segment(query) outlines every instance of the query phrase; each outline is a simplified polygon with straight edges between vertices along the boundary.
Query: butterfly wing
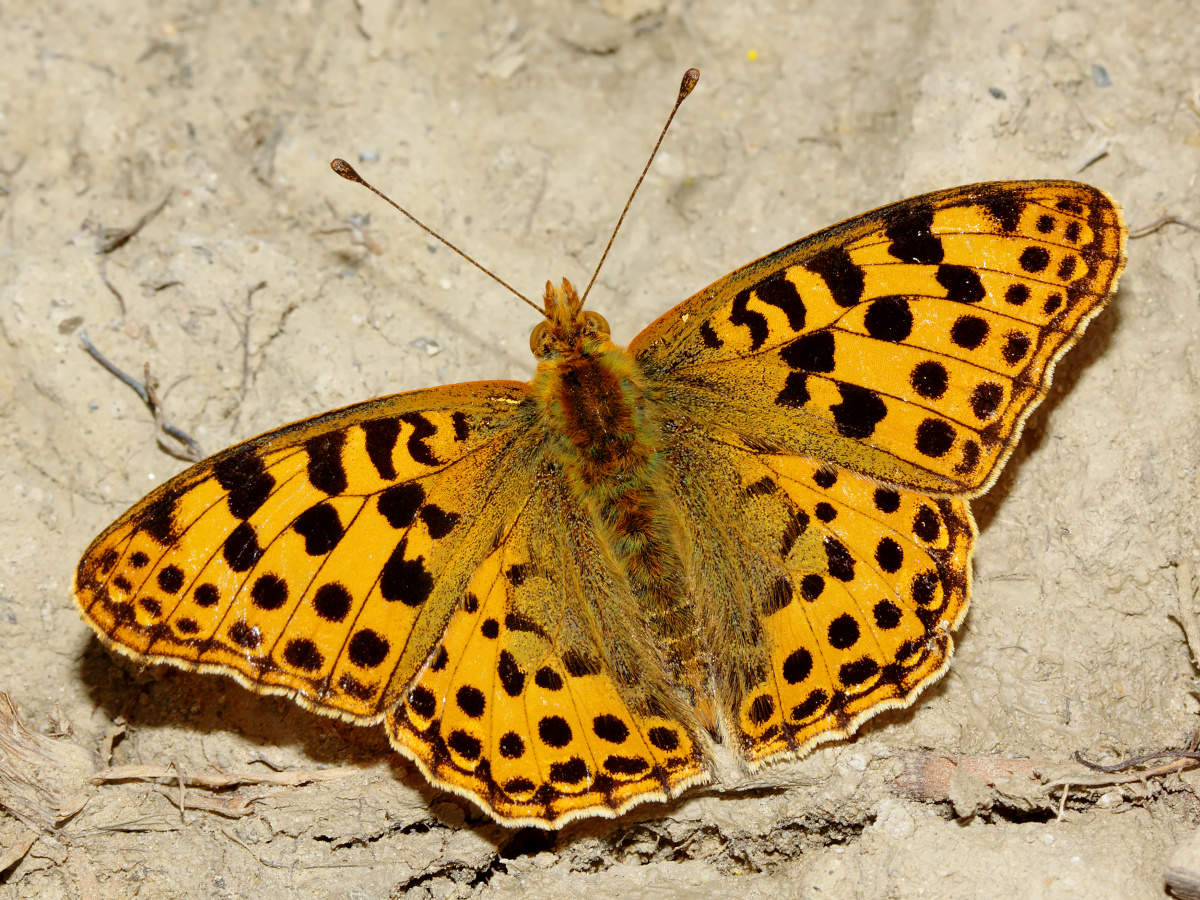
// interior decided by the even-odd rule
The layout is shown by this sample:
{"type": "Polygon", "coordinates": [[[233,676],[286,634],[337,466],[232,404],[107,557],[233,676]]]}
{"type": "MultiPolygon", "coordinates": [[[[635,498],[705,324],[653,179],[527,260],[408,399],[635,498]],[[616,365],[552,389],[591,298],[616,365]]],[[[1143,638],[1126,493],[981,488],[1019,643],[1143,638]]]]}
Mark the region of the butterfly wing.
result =
{"type": "Polygon", "coordinates": [[[710,776],[696,715],[671,688],[659,654],[643,642],[646,631],[624,580],[600,540],[593,522],[573,499],[561,478],[543,477],[474,574],[432,660],[405,698],[385,719],[394,747],[418,761],[432,782],[470,797],[505,824],[556,828],[580,816],[616,816],[637,803],[671,798],[693,784],[708,782],[710,776]]]}
{"type": "Polygon", "coordinates": [[[697,619],[707,631],[698,644],[721,648],[714,656],[718,704],[730,742],[751,766],[781,755],[800,755],[818,743],[850,736],[862,721],[886,709],[910,705],[922,688],[944,674],[953,648],[949,632],[965,617],[970,587],[970,561],[976,530],[965,500],[932,498],[800,456],[769,453],[722,435],[697,436],[668,450],[688,529],[706,538],[697,542],[697,619]]]}
{"type": "Polygon", "coordinates": [[[1124,264],[1124,228],[1118,206],[1100,190],[1071,182],[1015,182],[967,186],[905,200],[825,230],[740,269],[671,310],[637,337],[630,348],[653,384],[676,439],[666,450],[675,481],[671,489],[697,537],[697,620],[709,629],[701,644],[722,648],[714,657],[719,705],[732,742],[751,765],[851,734],[863,720],[885,709],[907,705],[949,665],[953,630],[966,614],[975,526],[965,501],[989,487],[1018,438],[1023,422],[1047,391],[1054,364],[1102,308],[1124,264]]]}
{"type": "Polygon", "coordinates": [[[1074,182],[1033,181],[970,185],[905,200],[826,229],[744,267],[669,311],[636,338],[629,349],[676,403],[704,423],[758,439],[763,445],[832,461],[882,481],[935,494],[976,496],[989,486],[1014,446],[1025,419],[1046,394],[1055,363],[1103,306],[1123,266],[1125,233],[1118,205],[1101,190],[1074,182]]]}
{"type": "Polygon", "coordinates": [[[404,393],[336,411],[272,432],[211,457],[165,483],[129,510],[93,542],[77,568],[74,593],[83,616],[108,646],[140,660],[226,674],[257,690],[292,696],[311,709],[356,720],[376,721],[399,689],[417,675],[459,602],[466,584],[503,525],[504,510],[518,506],[522,489],[529,491],[527,422],[523,417],[528,387],[515,382],[488,382],[404,393]]]}
{"type": "Polygon", "coordinates": [[[668,798],[710,777],[694,717],[671,691],[657,656],[636,635],[632,600],[586,515],[544,463],[527,384],[491,382],[407,393],[336,411],[238,445],[187,470],[144,498],[93,542],[76,571],[75,597],[84,616],[108,646],[140,660],[230,675],[256,691],[285,694],[314,710],[365,723],[383,718],[394,746],[419,765],[434,784],[472,798],[501,822],[554,827],[582,815],[616,815],[639,801],[668,798]]]}

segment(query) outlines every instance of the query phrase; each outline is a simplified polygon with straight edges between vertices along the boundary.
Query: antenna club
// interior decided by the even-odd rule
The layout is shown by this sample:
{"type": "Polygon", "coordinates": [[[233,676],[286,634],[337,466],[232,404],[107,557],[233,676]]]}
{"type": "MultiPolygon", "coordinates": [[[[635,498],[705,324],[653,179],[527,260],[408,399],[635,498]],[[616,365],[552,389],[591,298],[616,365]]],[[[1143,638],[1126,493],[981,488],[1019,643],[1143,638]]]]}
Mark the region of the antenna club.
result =
{"type": "Polygon", "coordinates": [[[700,77],[700,73],[698,69],[693,67],[688,69],[684,74],[681,84],[679,94],[679,102],[686,98],[696,86],[700,77]]]}
{"type": "Polygon", "coordinates": [[[332,170],[340,176],[348,180],[362,184],[365,184],[364,180],[348,162],[340,158],[335,158],[330,164],[332,170]]]}

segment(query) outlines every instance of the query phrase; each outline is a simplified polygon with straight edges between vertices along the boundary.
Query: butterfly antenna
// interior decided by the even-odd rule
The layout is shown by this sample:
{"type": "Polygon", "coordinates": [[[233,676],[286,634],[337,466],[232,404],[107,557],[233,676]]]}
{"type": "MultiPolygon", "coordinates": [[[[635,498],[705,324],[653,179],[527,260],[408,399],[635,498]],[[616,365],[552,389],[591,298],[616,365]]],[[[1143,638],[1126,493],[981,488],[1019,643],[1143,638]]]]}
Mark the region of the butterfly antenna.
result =
{"type": "Polygon", "coordinates": [[[632,202],[638,191],[680,106],[697,84],[700,76],[698,69],[690,68],[684,73],[676,101],[645,166],[624,208],[598,264],[583,294],[581,305],[586,302],[587,297],[591,290],[613,244],[632,202]]]}
{"type": "Polygon", "coordinates": [[[533,308],[543,317],[548,317],[545,311],[494,273],[427,226],[410,213],[368,182],[345,160],[336,157],[330,164],[333,171],[345,179],[359,184],[367,188],[408,218],[431,236],[443,244],[533,308]]]}

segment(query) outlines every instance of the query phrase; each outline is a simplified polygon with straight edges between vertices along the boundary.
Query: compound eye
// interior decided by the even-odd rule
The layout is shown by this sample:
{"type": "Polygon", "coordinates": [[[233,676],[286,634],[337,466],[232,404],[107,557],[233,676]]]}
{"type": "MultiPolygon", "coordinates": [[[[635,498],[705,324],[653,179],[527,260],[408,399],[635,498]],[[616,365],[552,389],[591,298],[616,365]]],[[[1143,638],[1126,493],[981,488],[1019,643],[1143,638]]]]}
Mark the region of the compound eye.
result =
{"type": "Polygon", "coordinates": [[[530,347],[535,357],[541,358],[541,356],[544,352],[549,334],[549,324],[544,321],[537,324],[531,333],[530,342],[530,347]]]}
{"type": "Polygon", "coordinates": [[[595,335],[602,335],[606,337],[612,333],[609,324],[605,318],[598,313],[590,311],[583,312],[583,318],[586,329],[595,335]]]}

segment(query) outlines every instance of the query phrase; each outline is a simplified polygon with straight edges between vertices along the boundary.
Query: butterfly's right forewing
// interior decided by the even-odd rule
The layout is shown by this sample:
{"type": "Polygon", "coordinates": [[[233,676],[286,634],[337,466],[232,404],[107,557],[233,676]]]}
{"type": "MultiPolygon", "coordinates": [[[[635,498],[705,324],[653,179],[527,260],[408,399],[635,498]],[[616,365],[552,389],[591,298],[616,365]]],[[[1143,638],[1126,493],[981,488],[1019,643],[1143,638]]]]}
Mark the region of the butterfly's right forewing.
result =
{"type": "Polygon", "coordinates": [[[187,470],[143,499],[94,541],[77,568],[75,594],[82,613],[108,645],[138,659],[227,674],[256,689],[292,695],[311,708],[357,720],[378,718],[392,682],[408,684],[425,664],[476,565],[487,555],[506,515],[530,489],[529,426],[526,385],[492,381],[402,394],[328,413],[238,445],[187,470]]]}

